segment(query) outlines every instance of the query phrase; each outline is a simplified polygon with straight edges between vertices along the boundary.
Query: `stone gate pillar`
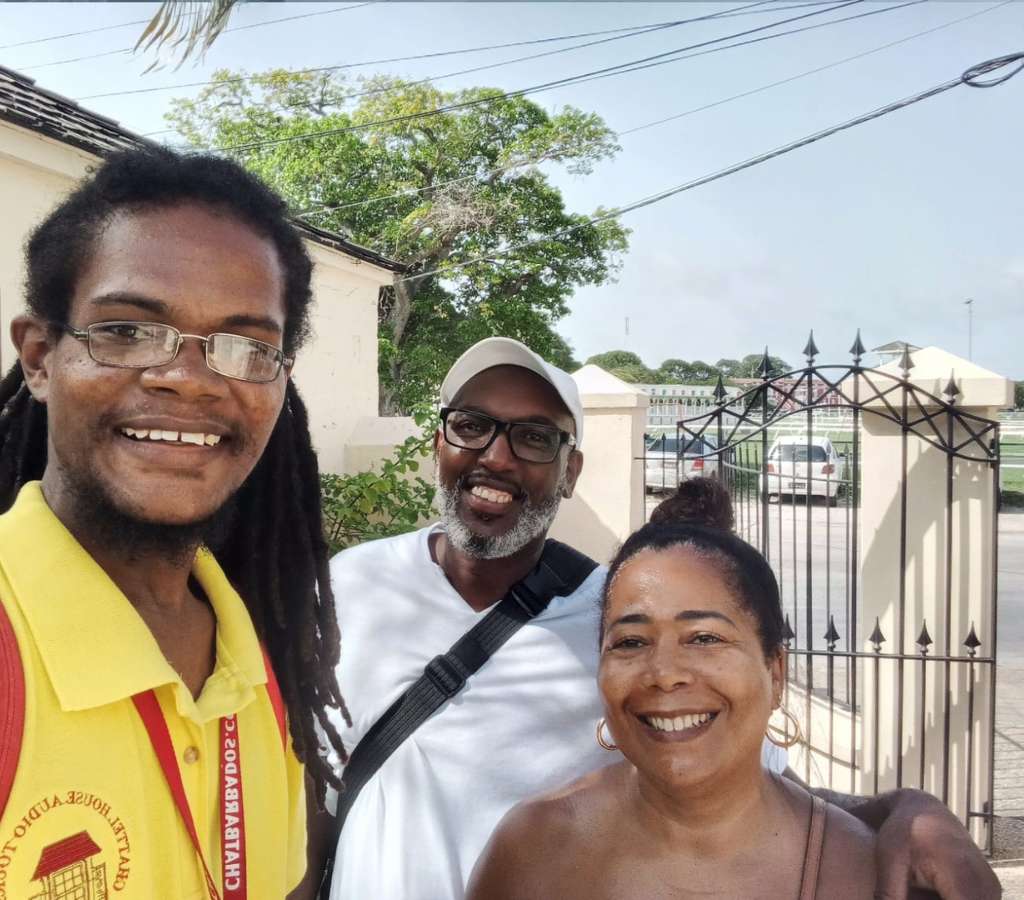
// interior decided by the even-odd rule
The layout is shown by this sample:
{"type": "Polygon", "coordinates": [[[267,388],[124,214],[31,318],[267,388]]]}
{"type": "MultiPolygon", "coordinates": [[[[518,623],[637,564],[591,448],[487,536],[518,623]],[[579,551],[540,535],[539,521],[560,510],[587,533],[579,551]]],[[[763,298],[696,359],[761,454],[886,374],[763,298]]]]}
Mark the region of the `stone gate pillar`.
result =
{"type": "MultiPolygon", "coordinates": [[[[991,749],[993,666],[979,661],[993,656],[995,615],[996,470],[989,461],[988,447],[998,432],[973,418],[993,420],[1014,400],[1012,382],[945,351],[930,346],[861,376],[858,388],[865,407],[862,418],[859,612],[854,646],[866,654],[859,668],[859,793],[902,786],[921,787],[942,798],[966,823],[968,810],[980,811],[989,794],[991,749]],[[961,416],[945,413],[941,401],[952,396],[961,416]],[[945,450],[950,443],[971,460],[952,455],[945,450]],[[908,391],[900,385],[909,361],[908,391]],[[895,413],[905,424],[884,417],[895,413]],[[947,394],[951,381],[959,393],[947,394]]],[[[986,835],[982,818],[971,818],[971,832],[979,841],[986,835]]]]}
{"type": "Polygon", "coordinates": [[[578,385],[584,409],[584,467],[573,498],[563,502],[550,534],[606,564],[627,536],[643,523],[645,495],[643,452],[643,442],[649,397],[643,392],[592,364],[583,367],[573,375],[578,385]]]}

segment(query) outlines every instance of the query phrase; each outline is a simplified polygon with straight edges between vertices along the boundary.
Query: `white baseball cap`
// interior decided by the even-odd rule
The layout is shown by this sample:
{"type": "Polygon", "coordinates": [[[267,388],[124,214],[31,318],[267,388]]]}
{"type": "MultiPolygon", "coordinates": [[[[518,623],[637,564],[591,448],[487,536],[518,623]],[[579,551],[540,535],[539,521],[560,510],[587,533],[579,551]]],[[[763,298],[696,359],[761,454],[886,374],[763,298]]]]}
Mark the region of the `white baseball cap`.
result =
{"type": "Polygon", "coordinates": [[[547,362],[521,342],[507,337],[490,337],[480,341],[464,352],[449,370],[441,386],[440,396],[441,406],[449,406],[462,388],[475,376],[492,367],[505,365],[516,366],[532,371],[553,386],[572,416],[575,424],[575,436],[577,449],[581,444],[583,433],[583,410],[576,382],[568,373],[547,362]]]}

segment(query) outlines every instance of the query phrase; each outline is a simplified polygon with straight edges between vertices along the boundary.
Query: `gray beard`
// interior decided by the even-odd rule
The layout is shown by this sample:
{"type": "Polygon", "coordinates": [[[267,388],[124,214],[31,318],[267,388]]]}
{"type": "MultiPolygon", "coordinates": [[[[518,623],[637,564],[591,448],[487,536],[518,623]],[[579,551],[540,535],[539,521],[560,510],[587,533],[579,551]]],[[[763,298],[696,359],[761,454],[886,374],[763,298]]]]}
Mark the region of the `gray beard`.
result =
{"type": "Polygon", "coordinates": [[[442,523],[449,541],[456,550],[473,559],[481,560],[506,558],[514,555],[538,537],[545,535],[556,517],[567,481],[565,471],[561,475],[553,496],[546,501],[535,505],[526,500],[515,524],[503,534],[492,536],[481,536],[472,531],[460,517],[458,507],[464,480],[460,478],[453,490],[443,485],[435,470],[436,495],[442,523]]]}

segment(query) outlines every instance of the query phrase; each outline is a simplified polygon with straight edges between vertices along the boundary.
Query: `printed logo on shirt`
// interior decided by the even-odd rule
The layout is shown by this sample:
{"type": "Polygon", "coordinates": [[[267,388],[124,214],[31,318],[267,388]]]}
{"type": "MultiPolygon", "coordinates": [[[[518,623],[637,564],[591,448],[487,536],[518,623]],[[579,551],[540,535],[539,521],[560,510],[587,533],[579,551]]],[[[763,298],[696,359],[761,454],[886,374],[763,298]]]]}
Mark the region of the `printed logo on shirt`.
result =
{"type": "Polygon", "coordinates": [[[131,844],[126,824],[102,797],[87,791],[69,790],[46,795],[30,806],[18,820],[8,819],[7,833],[0,836],[0,900],[79,900],[83,898],[105,898],[116,895],[127,887],[131,869],[131,844]]]}

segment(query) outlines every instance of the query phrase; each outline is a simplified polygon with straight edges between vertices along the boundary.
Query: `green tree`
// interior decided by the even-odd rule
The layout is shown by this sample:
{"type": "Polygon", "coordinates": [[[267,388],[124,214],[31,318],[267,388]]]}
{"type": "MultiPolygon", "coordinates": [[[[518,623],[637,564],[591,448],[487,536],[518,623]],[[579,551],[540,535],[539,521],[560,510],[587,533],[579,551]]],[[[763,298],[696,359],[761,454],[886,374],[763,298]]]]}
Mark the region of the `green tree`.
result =
{"type": "Polygon", "coordinates": [[[743,365],[739,360],[724,358],[718,361],[715,365],[718,371],[722,374],[723,378],[728,379],[739,377],[745,377],[739,374],[743,365]]]}
{"type": "Polygon", "coordinates": [[[656,373],[647,367],[636,353],[622,350],[614,350],[591,356],[586,360],[586,364],[595,364],[624,381],[632,383],[654,383],[657,379],[656,373]]]}
{"type": "MultiPolygon", "coordinates": [[[[756,378],[761,376],[761,369],[764,357],[763,353],[746,355],[739,363],[733,375],[724,377],[747,378],[756,378]]],[[[769,376],[780,375],[790,370],[790,365],[779,357],[769,356],[769,376]]]]}
{"type": "Polygon", "coordinates": [[[594,364],[608,371],[629,366],[637,366],[644,367],[644,364],[638,355],[632,352],[623,350],[610,350],[587,358],[584,364],[594,364]]]}
{"type": "Polygon", "coordinates": [[[1015,381],[1015,410],[1024,410],[1024,381],[1015,381]]]}
{"type": "Polygon", "coordinates": [[[503,97],[499,91],[482,87],[445,93],[431,85],[378,76],[351,86],[338,74],[274,70],[240,80],[237,73],[221,70],[195,100],[175,100],[168,119],[196,147],[223,147],[280,191],[296,209],[310,211],[309,220],[407,264],[409,274],[381,299],[380,318],[381,412],[387,414],[404,411],[435,393],[445,371],[463,350],[482,337],[501,334],[518,338],[560,365],[572,365],[571,349],[552,327],[568,311],[567,300],[578,286],[603,284],[615,275],[629,233],[613,219],[591,224],[588,217],[570,212],[540,166],[558,166],[582,176],[620,149],[601,118],[568,106],[551,113],[524,97],[503,97]],[[460,103],[463,107],[417,119],[422,114],[460,103]],[[310,132],[324,133],[320,139],[302,138],[310,132]]]}
{"type": "Polygon", "coordinates": [[[676,384],[685,384],[693,379],[692,365],[684,359],[672,358],[663,361],[656,372],[656,378],[655,383],[676,384]]]}
{"type": "Polygon", "coordinates": [[[711,383],[717,379],[719,373],[716,367],[701,360],[696,360],[691,363],[691,371],[692,379],[695,383],[702,384],[711,383]]]}
{"type": "Polygon", "coordinates": [[[654,383],[654,373],[645,366],[631,364],[607,370],[613,375],[623,381],[631,383],[654,383]]]}

